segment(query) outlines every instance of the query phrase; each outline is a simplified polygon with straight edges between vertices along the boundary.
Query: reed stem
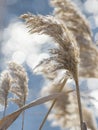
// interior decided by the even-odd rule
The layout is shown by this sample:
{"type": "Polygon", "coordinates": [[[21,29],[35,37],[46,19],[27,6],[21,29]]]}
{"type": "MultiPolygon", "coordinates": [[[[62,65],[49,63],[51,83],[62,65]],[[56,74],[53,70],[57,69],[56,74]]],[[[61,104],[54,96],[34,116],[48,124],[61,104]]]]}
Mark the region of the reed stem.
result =
{"type": "MultiPolygon", "coordinates": [[[[48,116],[50,113],[55,104],[57,100],[56,98],[51,105],[49,109],[42,122],[39,128],[39,130],[42,130],[42,128],[44,125],[48,117],[48,116]]],[[[61,85],[59,91],[57,92],[61,92],[64,87],[67,80],[66,78],[61,85]]]]}
{"type": "Polygon", "coordinates": [[[76,86],[77,99],[78,103],[79,114],[80,120],[80,126],[81,130],[83,130],[82,123],[83,125],[83,122],[82,109],[80,96],[80,93],[78,80],[75,80],[76,86]]]}

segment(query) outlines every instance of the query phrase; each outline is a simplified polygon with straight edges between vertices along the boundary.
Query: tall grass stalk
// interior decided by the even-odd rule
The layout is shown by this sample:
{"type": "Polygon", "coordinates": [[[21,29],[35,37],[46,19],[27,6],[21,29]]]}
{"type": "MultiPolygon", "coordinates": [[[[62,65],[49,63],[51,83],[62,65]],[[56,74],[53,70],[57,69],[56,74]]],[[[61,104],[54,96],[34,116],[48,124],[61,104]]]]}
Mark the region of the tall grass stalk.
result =
{"type": "MultiPolygon", "coordinates": [[[[42,122],[39,128],[39,130],[42,130],[42,128],[46,121],[48,117],[48,116],[50,113],[55,104],[57,100],[56,98],[51,105],[49,109],[42,122]]],[[[57,87],[60,87],[58,92],[61,92],[64,87],[66,83],[67,79],[63,79],[65,80],[61,83],[61,85],[57,87]]]]}
{"type": "Polygon", "coordinates": [[[27,23],[28,28],[30,28],[30,33],[35,33],[44,34],[48,35],[53,38],[54,41],[58,44],[58,48],[55,48],[50,52],[52,56],[49,58],[43,60],[40,65],[42,66],[45,65],[46,70],[51,62],[51,61],[55,61],[53,63],[53,67],[50,68],[51,72],[54,71],[56,71],[62,69],[68,70],[68,71],[72,76],[76,83],[76,87],[77,95],[78,104],[80,119],[81,130],[82,130],[82,122],[83,122],[81,106],[80,95],[78,81],[78,71],[79,55],[79,51],[76,40],[75,39],[72,34],[68,29],[62,22],[55,18],[51,16],[39,16],[41,15],[36,16],[31,14],[25,14],[21,16],[21,17],[26,20],[26,25],[27,23]]]}
{"type": "Polygon", "coordinates": [[[83,128],[83,122],[82,109],[81,101],[80,97],[80,93],[78,80],[75,80],[76,86],[77,99],[78,103],[78,107],[80,119],[80,124],[81,130],[85,130],[83,128]]]}

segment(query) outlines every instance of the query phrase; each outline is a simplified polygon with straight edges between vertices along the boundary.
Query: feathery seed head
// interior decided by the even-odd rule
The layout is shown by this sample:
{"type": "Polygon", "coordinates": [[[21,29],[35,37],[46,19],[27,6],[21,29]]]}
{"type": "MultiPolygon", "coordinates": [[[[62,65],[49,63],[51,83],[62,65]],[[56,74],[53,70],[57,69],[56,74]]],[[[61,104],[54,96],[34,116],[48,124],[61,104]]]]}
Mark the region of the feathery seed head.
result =
{"type": "MultiPolygon", "coordinates": [[[[4,105],[5,103],[5,99],[7,102],[7,98],[11,85],[11,78],[9,72],[10,71],[5,71],[1,73],[0,82],[0,104],[4,105]]],[[[6,103],[6,105],[7,105],[7,104],[6,103]]]]}
{"type": "Polygon", "coordinates": [[[62,21],[63,23],[74,36],[76,40],[79,45],[80,51],[80,60],[79,75],[83,77],[98,77],[98,67],[97,63],[98,63],[97,57],[98,53],[98,49],[94,45],[92,39],[92,35],[90,29],[91,31],[88,21],[86,19],[79,10],[74,3],[70,0],[50,0],[51,4],[54,8],[53,14],[54,16],[55,17],[62,21]]]}
{"type": "MultiPolygon", "coordinates": [[[[69,88],[66,84],[62,91],[61,93],[62,93],[60,97],[56,100],[55,106],[54,106],[51,114],[50,114],[48,119],[51,120],[52,120],[52,125],[57,126],[59,126],[64,129],[65,128],[72,128],[74,127],[80,129],[79,126],[80,125],[79,122],[78,108],[77,103],[76,97],[73,93],[73,91],[70,87],[69,88]]],[[[97,130],[96,122],[93,115],[92,111],[88,108],[82,104],[83,114],[83,118],[85,122],[88,125],[86,126],[92,130],[97,130]]],[[[57,83],[53,82],[47,87],[45,84],[45,87],[42,88],[42,95],[47,94],[52,94],[59,91],[59,89],[62,83],[60,82],[57,83]]],[[[49,102],[48,104],[45,105],[49,108],[50,106],[49,102]]]]}
{"type": "MultiPolygon", "coordinates": [[[[83,38],[84,39],[86,39],[83,41],[87,42],[85,41],[88,40],[86,41],[91,40],[91,33],[88,21],[86,19],[80,12],[79,10],[74,3],[70,0],[51,0],[51,4],[54,8],[54,16],[62,20],[70,31],[73,31],[71,32],[76,35],[75,36],[79,41],[79,44],[83,38]],[[82,39],[78,39],[79,37],[82,39]]],[[[89,43],[89,42],[87,43],[88,45],[89,43]]],[[[85,44],[85,43],[81,43],[84,44],[85,44]]]]}
{"type": "Polygon", "coordinates": [[[11,88],[11,92],[16,95],[16,98],[12,99],[11,100],[15,102],[20,107],[24,105],[28,94],[28,81],[27,74],[24,68],[20,65],[14,62],[10,62],[8,65],[9,70],[12,77],[11,88]]]}
{"type": "Polygon", "coordinates": [[[33,33],[45,34],[53,38],[53,39],[56,43],[57,47],[50,50],[51,55],[50,53],[50,58],[44,59],[39,65],[43,65],[47,66],[43,69],[47,69],[52,63],[52,67],[50,68],[51,72],[55,71],[59,69],[64,69],[68,70],[73,76],[75,80],[77,73],[77,65],[79,61],[79,51],[76,42],[74,38],[67,28],[68,27],[64,26],[62,22],[55,18],[51,16],[43,16],[39,15],[37,16],[29,14],[25,14],[21,16],[21,17],[26,20],[26,23],[29,28],[30,28],[30,32],[33,33]]]}

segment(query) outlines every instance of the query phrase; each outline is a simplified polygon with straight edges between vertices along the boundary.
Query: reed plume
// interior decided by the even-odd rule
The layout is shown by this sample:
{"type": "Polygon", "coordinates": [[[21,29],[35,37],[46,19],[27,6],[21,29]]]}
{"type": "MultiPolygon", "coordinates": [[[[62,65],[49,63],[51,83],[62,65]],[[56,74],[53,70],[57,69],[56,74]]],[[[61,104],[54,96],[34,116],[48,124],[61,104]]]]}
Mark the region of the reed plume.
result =
{"type": "MultiPolygon", "coordinates": [[[[55,78],[50,80],[50,79],[49,77],[48,83],[51,84],[56,87],[58,91],[56,92],[61,92],[65,85],[69,77],[68,77],[64,71],[62,71],[64,72],[60,74],[60,72],[56,73],[58,72],[56,72],[55,78]]],[[[55,104],[57,100],[56,98],[52,103],[49,109],[42,122],[39,128],[39,130],[41,130],[45,122],[49,115],[55,104]]],[[[47,94],[47,93],[48,92],[44,93],[47,94]]]]}
{"type": "Polygon", "coordinates": [[[52,72],[56,71],[60,69],[64,69],[68,70],[71,75],[72,75],[75,80],[77,76],[77,67],[79,59],[79,52],[76,41],[75,40],[73,36],[68,30],[59,20],[54,18],[55,17],[49,16],[43,16],[39,15],[37,16],[29,14],[25,14],[21,16],[21,17],[26,20],[26,23],[27,25],[30,29],[30,33],[35,33],[44,34],[48,35],[53,38],[53,39],[56,43],[56,48],[51,49],[50,52],[50,57],[46,59],[45,59],[38,65],[43,65],[47,66],[45,70],[50,70],[50,72],[52,72]],[[49,66],[52,65],[52,67],[49,66]]]}
{"type": "MultiPolygon", "coordinates": [[[[79,130],[79,116],[77,112],[78,110],[76,97],[73,91],[69,86],[65,85],[62,90],[61,95],[56,101],[56,102],[52,110],[52,113],[50,114],[48,119],[51,121],[52,121],[52,125],[55,126],[59,126],[59,127],[64,129],[65,127],[66,129],[73,128],[78,128],[79,130]]],[[[95,119],[93,115],[93,112],[82,103],[83,117],[83,118],[87,125],[87,129],[88,128],[92,130],[97,130],[97,127],[95,119]]],[[[41,93],[42,95],[47,94],[45,95],[52,94],[59,91],[60,85],[59,81],[58,84],[54,82],[53,83],[45,85],[45,87],[43,87],[41,93]]],[[[47,103],[46,105],[49,109],[51,101],[50,103],[47,103]]]]}
{"type": "Polygon", "coordinates": [[[6,109],[8,104],[8,95],[10,90],[11,84],[11,78],[9,72],[6,70],[1,73],[0,82],[0,104],[4,106],[4,108],[3,117],[4,117],[6,113],[6,109]]]}
{"type": "MultiPolygon", "coordinates": [[[[28,93],[28,81],[27,74],[24,68],[20,65],[14,62],[10,62],[8,65],[9,71],[11,75],[12,79],[11,86],[11,90],[9,91],[15,95],[15,97],[10,100],[17,104],[20,108],[25,105],[28,93]]],[[[24,124],[24,111],[23,113],[22,126],[22,130],[23,130],[24,124]]]]}
{"type": "Polygon", "coordinates": [[[54,16],[55,17],[62,21],[65,26],[71,31],[75,38],[79,46],[80,50],[80,63],[79,72],[79,76],[84,77],[93,77],[98,78],[98,60],[97,55],[98,57],[98,51],[97,47],[93,44],[92,35],[90,29],[89,23],[85,17],[82,14],[76,6],[71,0],[51,0],[51,4],[54,8],[53,14],[54,16]]]}
{"type": "Polygon", "coordinates": [[[52,67],[50,67],[50,72],[53,72],[62,69],[64,69],[68,71],[71,76],[72,74],[73,79],[75,80],[76,86],[77,96],[79,111],[80,118],[80,122],[81,130],[83,130],[82,127],[83,120],[82,116],[81,103],[80,98],[80,94],[78,80],[78,72],[79,54],[79,49],[78,49],[76,41],[74,37],[70,31],[68,29],[60,20],[55,18],[51,16],[43,16],[39,15],[37,16],[30,14],[25,14],[20,17],[24,19],[25,19],[27,26],[30,30],[29,31],[30,33],[34,33],[45,34],[51,37],[52,37],[55,42],[57,46],[57,48],[55,48],[51,49],[50,54],[50,58],[45,59],[38,65],[41,65],[41,67],[44,63],[46,70],[50,65],[48,64],[52,62],[52,67]]]}

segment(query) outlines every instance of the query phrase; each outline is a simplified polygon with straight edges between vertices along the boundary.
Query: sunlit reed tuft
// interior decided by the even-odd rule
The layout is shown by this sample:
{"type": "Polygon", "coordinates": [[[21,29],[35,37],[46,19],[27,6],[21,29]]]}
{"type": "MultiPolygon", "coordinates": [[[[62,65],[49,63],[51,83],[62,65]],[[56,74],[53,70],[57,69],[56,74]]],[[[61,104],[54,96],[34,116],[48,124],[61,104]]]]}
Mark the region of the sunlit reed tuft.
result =
{"type": "Polygon", "coordinates": [[[30,30],[28,31],[31,33],[35,33],[44,34],[48,35],[53,38],[53,39],[57,45],[57,48],[55,48],[51,49],[50,56],[50,58],[45,59],[38,65],[43,66],[41,65],[45,64],[45,68],[48,68],[49,64],[50,63],[52,62],[53,64],[51,68],[50,66],[50,72],[55,71],[62,69],[64,69],[68,71],[75,81],[76,85],[77,96],[78,104],[80,119],[80,124],[81,130],[82,130],[82,125],[83,121],[82,114],[81,106],[80,95],[78,79],[78,72],[79,54],[79,49],[78,49],[76,41],[74,37],[70,31],[68,29],[60,20],[55,18],[51,16],[45,16],[37,15],[39,16],[33,15],[29,13],[30,14],[25,14],[20,17],[24,19],[25,19],[27,26],[30,30]]]}
{"type": "MultiPolygon", "coordinates": [[[[27,74],[24,68],[20,65],[14,62],[10,62],[8,65],[9,70],[12,77],[11,87],[11,91],[10,89],[11,93],[15,94],[14,95],[14,96],[15,97],[10,100],[14,102],[20,107],[23,107],[21,106],[25,105],[28,93],[28,79],[27,74]]],[[[22,130],[23,130],[24,122],[24,113],[23,111],[23,115],[22,130]]]]}
{"type": "MultiPolygon", "coordinates": [[[[52,125],[55,126],[59,126],[59,127],[64,129],[65,128],[78,128],[79,130],[79,116],[77,111],[78,111],[76,96],[75,95],[73,89],[66,85],[65,84],[65,88],[64,86],[62,90],[62,95],[57,99],[53,109],[52,108],[52,113],[50,114],[48,119],[51,121],[52,121],[52,125]]],[[[93,115],[93,112],[82,103],[83,117],[84,120],[87,125],[88,128],[92,130],[97,130],[97,127],[95,119],[93,115]]],[[[54,82],[50,84],[45,84],[45,87],[42,88],[42,95],[45,95],[52,94],[59,91],[60,85],[60,83],[58,83],[58,84],[54,82]]],[[[45,105],[49,108],[50,107],[50,103],[48,103],[45,105]]]]}
{"type": "Polygon", "coordinates": [[[9,72],[5,70],[5,72],[4,70],[1,74],[0,81],[0,104],[3,105],[4,105],[4,111],[3,116],[5,116],[6,112],[6,110],[8,102],[8,95],[10,90],[11,84],[11,78],[9,72]]]}
{"type": "Polygon", "coordinates": [[[98,54],[98,50],[96,46],[93,43],[91,31],[89,23],[85,17],[79,10],[75,4],[70,0],[51,0],[51,4],[54,8],[53,14],[54,16],[55,17],[62,21],[65,26],[70,30],[76,39],[77,42],[80,48],[80,60],[79,75],[82,77],[93,77],[98,78],[98,57],[97,59],[98,54]]]}
{"type": "Polygon", "coordinates": [[[65,69],[69,71],[75,79],[77,74],[77,67],[79,59],[79,52],[76,41],[75,40],[73,36],[68,30],[65,26],[63,26],[62,22],[61,22],[57,19],[51,16],[43,16],[39,15],[37,16],[29,14],[25,14],[21,16],[21,17],[26,20],[26,22],[27,26],[30,28],[30,33],[37,33],[44,34],[48,35],[53,38],[54,41],[56,42],[57,46],[56,48],[52,48],[50,51],[50,58],[45,59],[42,61],[41,61],[40,65],[44,65],[45,63],[45,69],[50,69],[50,72],[55,71],[59,69],[65,69]],[[51,63],[52,67],[49,68],[49,67],[51,63]]]}

